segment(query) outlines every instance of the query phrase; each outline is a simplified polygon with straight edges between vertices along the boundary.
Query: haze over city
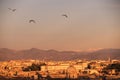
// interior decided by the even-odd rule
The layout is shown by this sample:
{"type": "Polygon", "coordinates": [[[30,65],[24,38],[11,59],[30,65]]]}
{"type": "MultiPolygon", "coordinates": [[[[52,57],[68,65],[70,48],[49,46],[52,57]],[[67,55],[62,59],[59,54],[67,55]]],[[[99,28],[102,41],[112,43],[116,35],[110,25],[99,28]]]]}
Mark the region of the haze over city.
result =
{"type": "Polygon", "coordinates": [[[68,50],[77,51],[90,49],[109,48],[120,48],[120,31],[119,33],[120,27],[120,1],[118,0],[1,0],[0,3],[0,48],[8,48],[18,50],[26,49],[31,48],[47,49],[64,50],[68,50]],[[34,20],[35,22],[30,23],[29,24],[29,20],[34,20]],[[61,15],[66,15],[67,17],[63,16],[61,15]],[[12,10],[15,9],[17,10],[12,10]]]}
{"type": "Polygon", "coordinates": [[[120,0],[0,0],[0,80],[120,80],[120,0]]]}

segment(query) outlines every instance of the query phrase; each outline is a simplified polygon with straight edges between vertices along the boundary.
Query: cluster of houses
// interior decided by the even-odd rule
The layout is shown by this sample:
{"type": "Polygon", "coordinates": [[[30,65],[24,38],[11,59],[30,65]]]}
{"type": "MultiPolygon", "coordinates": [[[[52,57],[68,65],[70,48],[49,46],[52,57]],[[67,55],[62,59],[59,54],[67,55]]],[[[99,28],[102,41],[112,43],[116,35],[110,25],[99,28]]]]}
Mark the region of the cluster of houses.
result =
{"type": "MultiPolygon", "coordinates": [[[[41,78],[49,78],[47,77],[52,78],[71,78],[75,79],[81,76],[86,76],[95,75],[91,77],[102,76],[105,74],[101,72],[103,72],[103,68],[104,68],[108,65],[116,62],[120,63],[120,61],[118,60],[112,60],[108,59],[110,60],[89,60],[91,61],[85,60],[81,60],[65,61],[48,61],[32,60],[15,60],[0,62],[0,76],[4,76],[9,78],[10,77],[27,77],[36,79],[41,78]],[[40,70],[30,71],[32,70],[27,71],[23,71],[23,68],[27,68],[27,67],[32,65],[33,64],[40,64],[43,63],[46,65],[41,65],[40,68],[40,70]]],[[[114,69],[110,71],[111,74],[109,75],[113,75],[117,72],[114,69]]]]}

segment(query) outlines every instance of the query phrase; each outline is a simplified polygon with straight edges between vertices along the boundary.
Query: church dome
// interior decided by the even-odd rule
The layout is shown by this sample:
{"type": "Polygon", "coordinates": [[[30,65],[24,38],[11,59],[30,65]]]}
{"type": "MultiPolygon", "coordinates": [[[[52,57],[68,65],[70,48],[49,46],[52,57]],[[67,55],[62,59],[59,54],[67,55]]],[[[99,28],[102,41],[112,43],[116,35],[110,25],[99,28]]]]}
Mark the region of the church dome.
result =
{"type": "Polygon", "coordinates": [[[69,74],[73,74],[77,73],[76,68],[73,66],[69,66],[67,69],[67,73],[69,74]]]}

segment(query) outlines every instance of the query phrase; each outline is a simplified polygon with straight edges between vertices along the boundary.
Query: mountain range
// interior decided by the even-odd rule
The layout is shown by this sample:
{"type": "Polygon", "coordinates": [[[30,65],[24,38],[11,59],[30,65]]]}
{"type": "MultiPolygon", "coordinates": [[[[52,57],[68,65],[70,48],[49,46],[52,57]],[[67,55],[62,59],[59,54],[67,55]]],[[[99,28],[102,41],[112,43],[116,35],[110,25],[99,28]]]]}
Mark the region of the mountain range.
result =
{"type": "Polygon", "coordinates": [[[12,60],[27,59],[35,59],[44,60],[42,59],[47,60],[68,60],[83,59],[92,60],[99,59],[106,60],[110,57],[112,59],[120,59],[120,49],[101,49],[93,51],[83,51],[79,52],[71,51],[63,51],[51,50],[53,49],[49,50],[43,50],[35,48],[28,49],[24,50],[18,50],[20,51],[13,50],[6,48],[0,48],[0,61],[12,60]]]}

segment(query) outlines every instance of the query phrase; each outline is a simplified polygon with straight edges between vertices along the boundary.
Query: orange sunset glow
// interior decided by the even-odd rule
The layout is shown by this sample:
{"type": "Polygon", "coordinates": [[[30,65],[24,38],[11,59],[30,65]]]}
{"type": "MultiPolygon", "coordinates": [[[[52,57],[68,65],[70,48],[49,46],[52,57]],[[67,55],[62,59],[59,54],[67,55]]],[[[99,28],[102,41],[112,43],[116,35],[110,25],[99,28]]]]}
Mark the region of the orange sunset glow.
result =
{"type": "Polygon", "coordinates": [[[70,1],[64,0],[14,0],[2,0],[0,4],[0,10],[1,14],[0,15],[0,48],[7,48],[19,50],[23,49],[34,48],[45,49],[66,50],[70,50],[77,51],[90,49],[109,48],[120,48],[120,21],[119,23],[120,17],[119,18],[120,10],[120,1],[118,0],[98,0],[100,1],[92,0],[68,0],[70,1]],[[29,20],[34,20],[34,22],[29,23],[29,20]]]}

